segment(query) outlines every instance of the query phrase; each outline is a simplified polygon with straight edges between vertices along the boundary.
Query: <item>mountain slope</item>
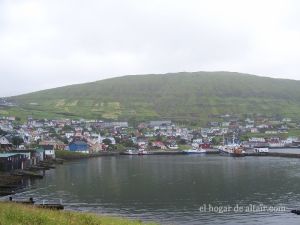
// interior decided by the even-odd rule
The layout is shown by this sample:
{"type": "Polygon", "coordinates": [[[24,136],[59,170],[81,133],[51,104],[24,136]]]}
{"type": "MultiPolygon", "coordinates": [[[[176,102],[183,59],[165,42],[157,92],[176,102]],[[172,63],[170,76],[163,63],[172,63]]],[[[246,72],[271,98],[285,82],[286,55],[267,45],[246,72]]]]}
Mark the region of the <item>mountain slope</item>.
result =
{"type": "Polygon", "coordinates": [[[127,76],[78,85],[74,85],[32,93],[11,98],[19,103],[20,107],[19,112],[41,116],[68,116],[107,119],[128,119],[135,118],[139,120],[159,118],[166,118],[178,120],[187,119],[202,120],[212,114],[234,113],[234,114],[257,113],[295,117],[300,114],[300,81],[267,78],[251,75],[227,72],[196,72],[192,73],[183,73],[156,75],[127,76]]]}

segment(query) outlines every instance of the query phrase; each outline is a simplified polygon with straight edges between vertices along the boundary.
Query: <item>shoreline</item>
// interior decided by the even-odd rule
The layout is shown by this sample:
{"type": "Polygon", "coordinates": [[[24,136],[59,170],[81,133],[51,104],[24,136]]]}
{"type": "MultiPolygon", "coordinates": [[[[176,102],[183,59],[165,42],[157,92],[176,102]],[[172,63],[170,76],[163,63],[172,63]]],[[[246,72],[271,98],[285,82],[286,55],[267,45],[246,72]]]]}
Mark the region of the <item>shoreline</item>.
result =
{"type": "MultiPolygon", "coordinates": [[[[124,154],[124,152],[116,152],[118,151],[110,152],[101,152],[97,153],[87,154],[76,152],[56,151],[56,154],[58,158],[66,161],[82,159],[94,158],[96,157],[115,156],[122,156],[127,155],[129,154],[124,154]]],[[[181,150],[173,150],[169,151],[163,150],[150,150],[149,153],[144,155],[187,155],[181,150]]],[[[210,149],[205,153],[208,154],[219,154],[218,150],[214,149],[210,149]]]]}
{"type": "MultiPolygon", "coordinates": [[[[254,153],[246,155],[247,157],[250,156],[256,157],[260,156],[269,157],[267,156],[273,157],[296,158],[300,158],[300,154],[286,153],[278,153],[270,152],[268,153],[254,153]]],[[[98,157],[113,156],[119,156],[119,154],[108,152],[104,152],[106,153],[89,155],[82,159],[85,159],[98,157]]],[[[166,155],[185,155],[183,154],[177,154],[180,152],[176,152],[172,151],[170,152],[164,152],[168,154],[164,154],[166,155]]],[[[208,155],[218,155],[218,152],[216,151],[210,151],[209,150],[208,155]]],[[[2,203],[2,205],[9,204],[15,204],[15,203],[11,203],[4,202],[0,202],[0,204],[2,203]]],[[[161,151],[157,151],[155,155],[163,155],[161,151]]],[[[2,197],[2,200],[6,201],[7,199],[4,197],[2,197]]],[[[73,160],[65,160],[65,162],[71,161],[70,162],[73,160]]],[[[30,208],[33,206],[23,206],[26,207],[30,208]]],[[[68,210],[62,210],[62,212],[66,212],[68,210]]],[[[89,214],[91,213],[84,213],[84,215],[89,214]]],[[[6,176],[10,175],[11,174],[6,174],[6,176]]],[[[1,176],[0,177],[0,181],[2,181],[1,178],[1,176]]],[[[22,190],[19,192],[22,193],[22,190]]],[[[49,169],[53,169],[55,168],[51,168],[49,169]]],[[[21,204],[16,203],[17,204],[19,205],[21,204]]],[[[59,158],[58,161],[60,161],[59,158]]],[[[227,158],[229,157],[224,157],[227,158]]],[[[78,157],[77,160],[79,159],[78,157]]],[[[76,211],[71,211],[74,212],[76,211]]],[[[1,221],[1,217],[0,219],[1,221]]]]}

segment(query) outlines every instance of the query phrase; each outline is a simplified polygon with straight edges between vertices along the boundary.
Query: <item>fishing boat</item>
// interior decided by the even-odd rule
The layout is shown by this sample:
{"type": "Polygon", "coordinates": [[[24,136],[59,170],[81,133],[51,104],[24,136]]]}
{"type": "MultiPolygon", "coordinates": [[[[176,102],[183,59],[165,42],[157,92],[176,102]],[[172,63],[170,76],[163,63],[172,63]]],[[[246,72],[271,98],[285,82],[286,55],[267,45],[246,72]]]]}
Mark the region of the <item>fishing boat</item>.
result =
{"type": "Polygon", "coordinates": [[[218,147],[218,149],[221,155],[231,156],[236,157],[243,157],[245,156],[245,152],[243,147],[240,145],[235,143],[234,139],[235,139],[233,135],[233,139],[231,144],[229,144],[223,145],[218,147]]]}
{"type": "Polygon", "coordinates": [[[184,150],[182,151],[186,154],[202,154],[206,153],[206,150],[205,150],[201,148],[196,148],[198,149],[192,149],[184,150]]]}
{"type": "Polygon", "coordinates": [[[241,146],[239,145],[226,145],[222,146],[218,146],[220,147],[218,149],[221,155],[226,155],[236,157],[243,157],[245,156],[245,152],[241,146]]]}

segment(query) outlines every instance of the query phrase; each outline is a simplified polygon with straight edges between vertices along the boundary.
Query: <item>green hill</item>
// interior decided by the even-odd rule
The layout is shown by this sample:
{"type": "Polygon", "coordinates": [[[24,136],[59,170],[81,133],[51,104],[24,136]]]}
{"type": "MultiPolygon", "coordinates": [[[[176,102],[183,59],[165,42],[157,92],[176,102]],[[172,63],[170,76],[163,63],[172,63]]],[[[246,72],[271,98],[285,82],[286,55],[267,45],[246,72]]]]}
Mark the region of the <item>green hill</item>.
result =
{"type": "Polygon", "coordinates": [[[19,108],[11,108],[8,112],[23,115],[32,115],[40,117],[77,117],[122,120],[134,118],[138,120],[156,119],[160,118],[178,120],[207,120],[208,116],[227,113],[240,114],[253,114],[278,115],[294,117],[300,116],[300,81],[268,78],[245,74],[226,72],[199,72],[187,73],[183,72],[174,74],[152,75],[127,76],[103,80],[86,84],[74,85],[41,91],[10,98],[19,104],[19,108]]]}

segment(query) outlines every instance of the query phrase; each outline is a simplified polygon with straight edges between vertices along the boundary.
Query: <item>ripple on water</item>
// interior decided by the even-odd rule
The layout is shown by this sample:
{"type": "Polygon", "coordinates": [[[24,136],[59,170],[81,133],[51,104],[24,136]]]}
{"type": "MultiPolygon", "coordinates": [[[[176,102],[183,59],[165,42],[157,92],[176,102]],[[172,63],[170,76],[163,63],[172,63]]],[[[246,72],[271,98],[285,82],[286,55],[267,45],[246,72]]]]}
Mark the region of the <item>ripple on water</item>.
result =
{"type": "Polygon", "coordinates": [[[179,156],[124,157],[113,157],[97,158],[65,164],[47,172],[44,179],[35,181],[29,190],[17,195],[24,197],[33,197],[40,201],[44,199],[54,201],[61,198],[66,205],[66,209],[80,211],[118,215],[150,221],[155,221],[165,224],[185,224],[189,225],[208,224],[279,224],[299,224],[300,217],[295,216],[287,212],[243,212],[239,213],[231,211],[224,213],[200,212],[198,208],[205,204],[211,204],[217,207],[229,205],[233,207],[236,205],[245,206],[251,205],[284,206],[288,209],[300,208],[300,194],[299,189],[300,179],[300,164],[297,159],[289,159],[265,157],[247,157],[240,159],[208,155],[199,157],[179,156]]]}

